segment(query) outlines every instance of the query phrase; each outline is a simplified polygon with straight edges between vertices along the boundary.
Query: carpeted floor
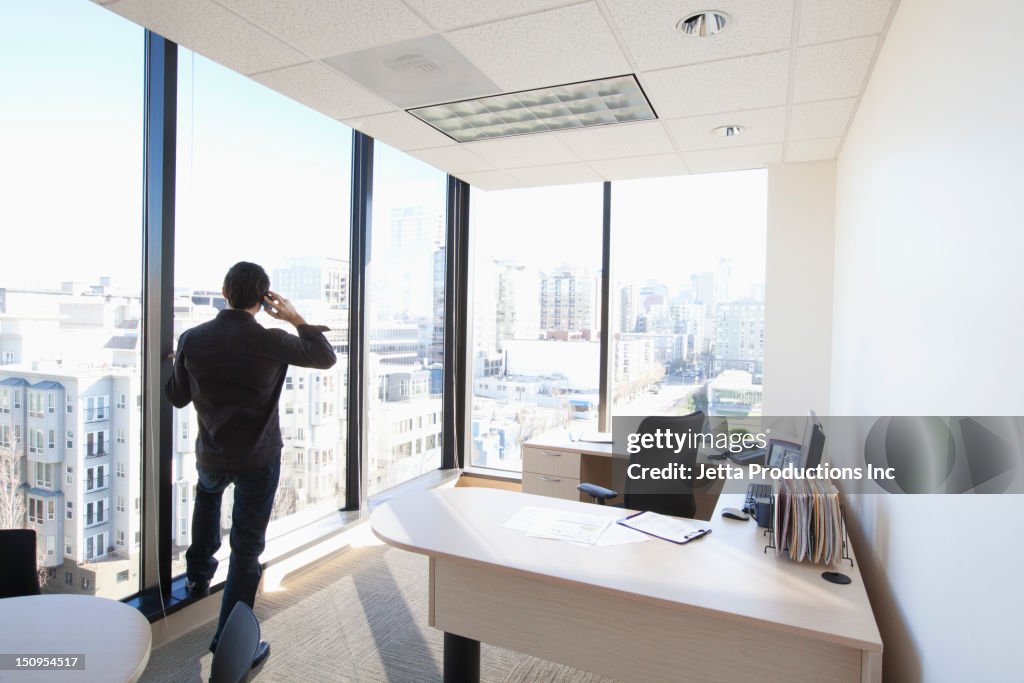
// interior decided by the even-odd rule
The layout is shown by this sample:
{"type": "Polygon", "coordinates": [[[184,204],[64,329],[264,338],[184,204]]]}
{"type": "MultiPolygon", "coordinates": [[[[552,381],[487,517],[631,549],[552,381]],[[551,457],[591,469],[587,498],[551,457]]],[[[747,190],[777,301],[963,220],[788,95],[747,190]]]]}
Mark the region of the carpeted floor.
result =
{"type": "MultiPolygon", "coordinates": [[[[259,596],[256,607],[264,638],[271,643],[271,657],[258,671],[253,680],[314,683],[323,681],[418,682],[442,680],[442,634],[427,625],[428,559],[380,544],[369,544],[353,548],[285,584],[282,590],[259,596]]],[[[207,681],[212,657],[206,649],[215,628],[212,622],[154,651],[142,679],[143,683],[207,681]]],[[[595,675],[483,644],[481,660],[483,682],[538,682],[597,683],[607,680],[595,675]]]]}

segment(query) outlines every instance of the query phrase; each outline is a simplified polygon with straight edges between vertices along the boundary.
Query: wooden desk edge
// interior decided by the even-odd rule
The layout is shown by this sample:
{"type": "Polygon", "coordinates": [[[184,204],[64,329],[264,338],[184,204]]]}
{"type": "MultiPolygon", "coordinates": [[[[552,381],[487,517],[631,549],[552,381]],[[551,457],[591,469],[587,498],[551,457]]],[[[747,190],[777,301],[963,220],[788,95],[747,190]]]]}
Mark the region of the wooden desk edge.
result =
{"type": "Polygon", "coordinates": [[[542,574],[500,564],[471,559],[462,556],[428,550],[422,547],[400,542],[388,537],[377,529],[371,517],[371,528],[375,536],[388,545],[409,552],[433,558],[437,557],[478,566],[486,567],[503,572],[523,576],[557,585],[582,586],[599,593],[629,598],[640,602],[693,612],[726,620],[780,629],[793,634],[864,651],[881,653],[883,645],[880,639],[875,642],[846,637],[736,613],[648,596],[548,574],[542,574]]]}

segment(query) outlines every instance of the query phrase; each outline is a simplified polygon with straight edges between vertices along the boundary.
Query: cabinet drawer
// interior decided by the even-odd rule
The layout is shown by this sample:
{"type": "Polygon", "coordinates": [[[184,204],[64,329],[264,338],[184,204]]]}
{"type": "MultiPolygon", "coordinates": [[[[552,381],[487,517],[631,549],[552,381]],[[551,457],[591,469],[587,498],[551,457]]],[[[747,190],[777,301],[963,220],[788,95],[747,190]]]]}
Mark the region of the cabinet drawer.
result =
{"type": "Polygon", "coordinates": [[[561,476],[578,479],[580,475],[580,454],[576,452],[568,452],[530,447],[525,447],[523,451],[523,471],[541,474],[561,476]]]}
{"type": "Polygon", "coordinates": [[[523,493],[533,494],[578,501],[581,497],[578,491],[579,479],[573,478],[528,472],[524,472],[522,480],[523,493]]]}

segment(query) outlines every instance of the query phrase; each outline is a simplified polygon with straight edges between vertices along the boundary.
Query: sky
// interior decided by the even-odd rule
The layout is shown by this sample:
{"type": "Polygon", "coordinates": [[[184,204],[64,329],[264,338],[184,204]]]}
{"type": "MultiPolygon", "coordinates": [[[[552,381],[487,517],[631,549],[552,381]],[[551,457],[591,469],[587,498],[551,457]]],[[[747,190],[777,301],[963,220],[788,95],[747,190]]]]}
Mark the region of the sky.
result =
{"type": "MultiPolygon", "coordinates": [[[[52,287],[65,280],[93,281],[104,274],[131,288],[140,287],[143,100],[143,29],[85,0],[0,1],[0,147],[6,162],[0,166],[0,286],[52,287]]],[[[271,269],[289,255],[348,256],[351,129],[186,50],[180,50],[175,284],[200,289],[218,286],[227,267],[238,260],[254,260],[271,269]]],[[[731,257],[738,290],[764,280],[766,183],[763,170],[665,179],[615,182],[612,189],[613,263],[617,283],[655,279],[671,286],[687,284],[689,273],[716,269],[719,257],[731,257]]],[[[600,269],[601,184],[589,184],[497,192],[472,191],[471,209],[476,258],[501,257],[548,268],[564,264],[600,269]]],[[[390,207],[424,203],[439,214],[444,211],[445,174],[378,142],[375,164],[374,234],[385,234],[390,207]]]]}

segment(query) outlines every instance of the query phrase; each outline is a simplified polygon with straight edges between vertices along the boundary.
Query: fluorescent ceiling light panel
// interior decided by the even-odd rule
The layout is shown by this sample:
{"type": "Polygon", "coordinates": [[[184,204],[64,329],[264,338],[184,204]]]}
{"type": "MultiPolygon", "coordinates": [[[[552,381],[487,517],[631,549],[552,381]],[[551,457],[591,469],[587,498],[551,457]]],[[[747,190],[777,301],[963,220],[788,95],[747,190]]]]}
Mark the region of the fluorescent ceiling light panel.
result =
{"type": "Polygon", "coordinates": [[[656,119],[656,114],[634,75],[621,76],[417,108],[407,111],[434,128],[460,143],[489,139],[656,119]]]}

